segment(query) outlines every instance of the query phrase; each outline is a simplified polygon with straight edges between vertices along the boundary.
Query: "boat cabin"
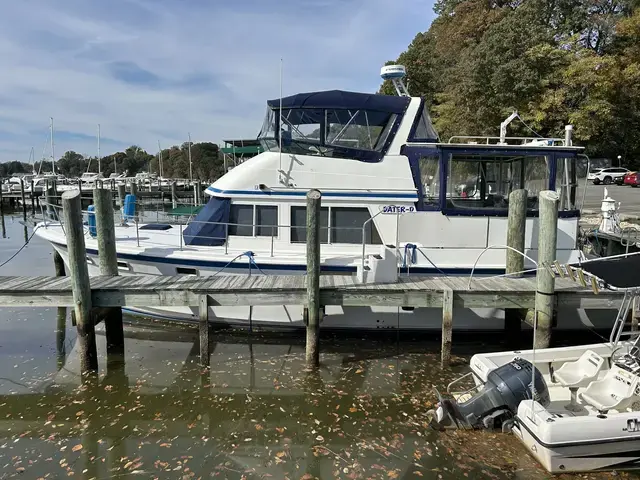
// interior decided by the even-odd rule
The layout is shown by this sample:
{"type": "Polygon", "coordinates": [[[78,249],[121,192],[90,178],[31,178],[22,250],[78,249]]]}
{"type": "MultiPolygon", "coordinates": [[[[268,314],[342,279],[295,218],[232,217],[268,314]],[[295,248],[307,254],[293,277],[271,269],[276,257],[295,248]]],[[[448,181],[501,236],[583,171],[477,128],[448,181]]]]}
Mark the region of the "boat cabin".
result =
{"type": "Polygon", "coordinates": [[[571,225],[560,225],[567,235],[560,235],[559,244],[574,250],[579,216],[576,169],[576,161],[582,150],[564,139],[497,137],[455,137],[446,142],[440,140],[433,126],[426,103],[422,98],[359,93],[334,90],[299,94],[267,102],[267,112],[258,138],[263,152],[237,166],[206,189],[212,200],[184,232],[185,244],[218,245],[238,241],[237,237],[274,237],[290,245],[304,242],[305,212],[305,195],[312,188],[318,188],[323,194],[322,231],[324,244],[395,244],[404,240],[435,248],[484,248],[506,232],[509,193],[525,187],[529,196],[527,214],[531,219],[538,215],[538,193],[543,190],[556,190],[561,194],[560,218],[572,219],[571,225]],[[411,219],[394,220],[392,215],[380,215],[395,212],[414,213],[411,219]],[[204,222],[216,222],[218,227],[207,227],[204,222]],[[337,227],[351,231],[338,233],[337,227]]]}

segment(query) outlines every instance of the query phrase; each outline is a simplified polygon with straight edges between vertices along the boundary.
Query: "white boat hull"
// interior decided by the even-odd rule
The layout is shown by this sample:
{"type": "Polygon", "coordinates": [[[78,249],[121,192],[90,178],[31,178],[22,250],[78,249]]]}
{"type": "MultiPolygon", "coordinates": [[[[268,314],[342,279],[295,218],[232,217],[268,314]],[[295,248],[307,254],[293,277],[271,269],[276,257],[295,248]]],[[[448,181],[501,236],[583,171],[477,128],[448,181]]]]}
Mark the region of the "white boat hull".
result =
{"type": "Polygon", "coordinates": [[[635,411],[601,416],[571,416],[553,417],[536,402],[531,416],[531,401],[521,402],[518,412],[518,419],[514,427],[513,432],[536,459],[550,472],[555,473],[640,468],[640,431],[629,431],[627,427],[629,421],[634,424],[640,417],[640,412],[635,411]]]}

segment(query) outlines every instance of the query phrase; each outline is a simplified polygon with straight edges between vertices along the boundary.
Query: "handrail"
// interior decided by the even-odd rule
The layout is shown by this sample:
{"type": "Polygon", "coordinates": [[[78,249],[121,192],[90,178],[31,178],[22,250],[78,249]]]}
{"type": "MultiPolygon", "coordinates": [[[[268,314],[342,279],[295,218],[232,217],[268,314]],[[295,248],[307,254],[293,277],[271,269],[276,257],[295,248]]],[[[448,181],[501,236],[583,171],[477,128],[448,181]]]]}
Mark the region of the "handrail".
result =
{"type": "Polygon", "coordinates": [[[364,272],[365,263],[366,247],[366,241],[365,243],[366,235],[365,228],[368,223],[369,223],[375,218],[383,212],[383,210],[379,210],[376,214],[372,216],[364,222],[361,228],[362,228],[362,256],[361,261],[362,271],[364,272]]]}
{"type": "Polygon", "coordinates": [[[494,249],[499,249],[497,248],[503,249],[505,248],[515,252],[534,263],[537,269],[539,265],[538,265],[537,261],[526,255],[526,254],[515,248],[507,245],[492,245],[487,247],[478,255],[471,271],[469,279],[468,288],[470,288],[474,273],[477,265],[481,257],[488,251],[494,249]]]}
{"type": "MultiPolygon", "coordinates": [[[[453,141],[454,139],[467,140],[484,140],[486,145],[496,145],[491,143],[490,144],[490,140],[496,140],[500,141],[502,139],[500,137],[490,136],[475,136],[459,135],[455,135],[450,137],[448,141],[449,144],[454,144],[453,141]]],[[[504,137],[505,140],[517,140],[525,142],[526,141],[532,141],[536,140],[540,141],[550,141],[554,142],[554,147],[556,142],[560,142],[564,146],[565,142],[565,138],[557,138],[549,137],[551,138],[539,137],[519,137],[504,137]]],[[[514,146],[522,146],[520,145],[511,145],[514,146]]]]}
{"type": "MultiPolygon", "coordinates": [[[[245,236],[249,238],[256,238],[269,239],[269,254],[272,258],[275,253],[275,240],[280,234],[280,228],[292,230],[304,230],[305,226],[285,224],[277,224],[267,225],[254,222],[250,223],[216,222],[192,219],[185,224],[182,220],[171,218],[159,218],[160,211],[157,211],[155,220],[148,220],[141,218],[137,221],[133,220],[136,230],[136,241],[139,248],[141,239],[140,230],[141,225],[158,223],[179,226],[179,249],[184,250],[184,227],[189,224],[225,225],[225,231],[224,236],[217,236],[197,235],[198,238],[205,238],[224,241],[225,255],[228,254],[229,241],[229,227],[251,228],[253,234],[245,236]],[[258,229],[270,234],[257,235],[258,229]]],[[[381,210],[365,221],[361,227],[344,227],[332,226],[322,227],[332,231],[358,231],[362,233],[363,251],[366,252],[366,226],[383,211],[381,210]]],[[[45,201],[40,202],[40,209],[47,228],[49,219],[46,214],[45,210],[47,206],[57,210],[62,210],[62,206],[45,201]]],[[[331,242],[331,235],[328,235],[328,244],[353,245],[355,243],[331,242]]],[[[113,215],[121,220],[122,211],[115,211],[113,215]]],[[[91,213],[86,210],[82,210],[83,215],[91,213]]],[[[302,244],[305,242],[290,242],[294,244],[302,244]]],[[[141,203],[136,201],[137,206],[141,203]]],[[[61,219],[58,223],[62,225],[61,219]]]]}

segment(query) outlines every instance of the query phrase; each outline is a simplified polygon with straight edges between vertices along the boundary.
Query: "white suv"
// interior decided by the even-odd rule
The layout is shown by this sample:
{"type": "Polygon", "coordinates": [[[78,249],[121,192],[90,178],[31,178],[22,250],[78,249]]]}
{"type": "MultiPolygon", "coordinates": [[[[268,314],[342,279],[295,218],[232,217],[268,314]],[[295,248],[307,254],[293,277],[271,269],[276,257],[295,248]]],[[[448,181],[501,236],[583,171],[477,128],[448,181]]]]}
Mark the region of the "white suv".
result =
{"type": "Polygon", "coordinates": [[[617,177],[624,177],[629,171],[628,169],[621,167],[613,167],[609,168],[603,168],[597,169],[590,171],[586,179],[594,182],[593,183],[597,185],[603,183],[606,185],[612,184],[617,177]]]}

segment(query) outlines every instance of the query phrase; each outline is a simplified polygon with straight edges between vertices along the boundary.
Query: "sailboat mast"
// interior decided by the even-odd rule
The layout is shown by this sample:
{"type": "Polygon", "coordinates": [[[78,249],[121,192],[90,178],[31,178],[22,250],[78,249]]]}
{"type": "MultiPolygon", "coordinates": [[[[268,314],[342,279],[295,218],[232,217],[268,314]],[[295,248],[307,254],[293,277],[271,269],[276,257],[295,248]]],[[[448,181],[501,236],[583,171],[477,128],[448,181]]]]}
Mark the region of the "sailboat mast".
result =
{"type": "Polygon", "coordinates": [[[191,146],[191,137],[189,132],[188,137],[188,142],[189,140],[188,147],[188,151],[189,167],[189,171],[190,179],[191,183],[193,181],[192,166],[191,146]]]}
{"type": "Polygon", "coordinates": [[[100,124],[98,124],[97,148],[98,164],[98,173],[101,173],[101,161],[100,142],[100,124]]]}
{"type": "Polygon", "coordinates": [[[51,154],[52,168],[52,172],[55,176],[55,163],[54,142],[54,126],[53,117],[50,117],[50,136],[51,154]]]}
{"type": "Polygon", "coordinates": [[[31,161],[32,165],[32,172],[35,176],[36,173],[35,168],[35,156],[34,147],[31,147],[30,155],[29,160],[31,161]]]}
{"type": "Polygon", "coordinates": [[[160,145],[160,141],[158,139],[158,145],[159,153],[158,151],[159,167],[159,175],[162,179],[163,175],[162,154],[162,150],[160,145]]]}

